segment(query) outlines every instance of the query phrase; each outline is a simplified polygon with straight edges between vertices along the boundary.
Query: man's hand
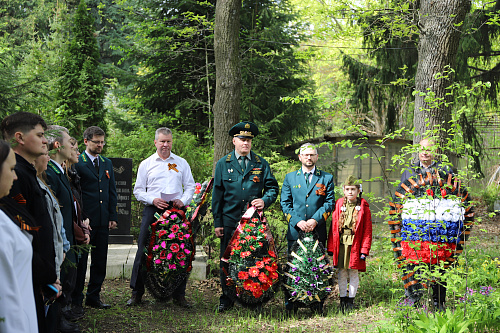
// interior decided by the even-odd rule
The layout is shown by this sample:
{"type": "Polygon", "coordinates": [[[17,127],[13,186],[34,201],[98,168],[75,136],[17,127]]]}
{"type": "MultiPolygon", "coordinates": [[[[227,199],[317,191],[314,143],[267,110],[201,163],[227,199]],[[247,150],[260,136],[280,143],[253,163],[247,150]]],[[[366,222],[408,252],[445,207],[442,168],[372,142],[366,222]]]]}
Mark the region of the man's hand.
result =
{"type": "Polygon", "coordinates": [[[301,230],[305,232],[309,232],[308,227],[308,225],[306,221],[302,220],[297,223],[297,227],[301,230]]]}
{"type": "Polygon", "coordinates": [[[58,279],[51,285],[53,286],[58,290],[57,297],[60,297],[62,294],[62,288],[61,283],[59,279],[58,279]]]}
{"type": "Polygon", "coordinates": [[[83,243],[87,245],[89,244],[90,240],[90,235],[86,234],[84,235],[85,237],[85,239],[83,243]]]}
{"type": "Polygon", "coordinates": [[[255,206],[257,209],[262,210],[265,208],[265,205],[263,200],[259,198],[260,199],[256,199],[252,200],[251,205],[255,206]]]}
{"type": "Polygon", "coordinates": [[[221,238],[224,236],[224,228],[222,227],[217,227],[219,228],[215,228],[215,233],[216,237],[221,238]]]}
{"type": "Polygon", "coordinates": [[[90,221],[87,217],[82,223],[91,231],[92,229],[90,226],[90,221]]]}
{"type": "Polygon", "coordinates": [[[174,201],[173,199],[173,206],[178,209],[180,209],[184,207],[184,203],[179,199],[175,199],[174,201]]]}
{"type": "Polygon", "coordinates": [[[155,198],[153,201],[153,205],[158,208],[161,209],[166,209],[168,207],[168,203],[160,198],[155,198]]]}
{"type": "Polygon", "coordinates": [[[117,222],[115,221],[109,221],[109,229],[116,229],[117,227],[117,222]]]}
{"type": "Polygon", "coordinates": [[[313,219],[310,219],[306,221],[306,223],[308,227],[308,232],[312,232],[316,227],[318,224],[318,222],[317,221],[313,219]]]}

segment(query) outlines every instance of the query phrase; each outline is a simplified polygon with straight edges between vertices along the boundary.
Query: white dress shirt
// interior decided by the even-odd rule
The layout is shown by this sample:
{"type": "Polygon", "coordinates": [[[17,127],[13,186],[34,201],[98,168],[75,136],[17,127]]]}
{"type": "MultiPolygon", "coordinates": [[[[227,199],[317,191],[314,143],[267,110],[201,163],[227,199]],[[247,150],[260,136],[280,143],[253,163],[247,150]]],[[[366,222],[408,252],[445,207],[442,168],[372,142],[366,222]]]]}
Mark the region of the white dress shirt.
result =
{"type": "Polygon", "coordinates": [[[140,163],[138,170],[137,177],[133,193],[137,200],[147,205],[153,205],[154,198],[161,198],[162,193],[171,195],[176,194],[173,199],[180,199],[184,205],[188,205],[191,201],[195,190],[195,184],[190,167],[186,160],[176,155],[171,152],[169,157],[163,161],[157,153],[155,153],[140,163]]]}
{"type": "Polygon", "coordinates": [[[311,171],[307,171],[304,167],[302,167],[302,171],[304,175],[307,173],[309,173],[308,177],[308,181],[310,184],[312,177],[313,173],[314,174],[316,168],[315,165],[311,171]]]}
{"type": "Polygon", "coordinates": [[[0,243],[0,279],[2,286],[0,289],[0,315],[4,320],[0,322],[0,332],[38,333],[37,318],[33,291],[32,270],[32,248],[30,235],[23,231],[0,209],[0,243]]]}

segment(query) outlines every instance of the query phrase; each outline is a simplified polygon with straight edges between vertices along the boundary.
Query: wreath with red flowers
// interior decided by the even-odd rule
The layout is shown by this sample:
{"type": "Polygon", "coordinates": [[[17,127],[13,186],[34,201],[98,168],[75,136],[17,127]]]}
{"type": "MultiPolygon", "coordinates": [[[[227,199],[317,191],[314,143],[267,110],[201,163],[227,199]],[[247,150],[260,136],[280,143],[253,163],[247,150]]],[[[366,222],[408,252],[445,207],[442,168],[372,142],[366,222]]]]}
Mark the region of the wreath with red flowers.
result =
{"type": "MultiPolygon", "coordinates": [[[[422,287],[426,288],[427,284],[418,280],[419,265],[432,265],[444,262],[444,268],[452,267],[463,250],[472,228],[474,217],[473,207],[470,202],[469,193],[458,178],[451,172],[432,167],[428,169],[417,169],[416,174],[399,185],[395,193],[394,201],[390,203],[391,208],[390,213],[391,218],[389,222],[391,233],[391,241],[398,268],[401,272],[404,286],[410,294],[421,294],[422,287]],[[440,216],[437,211],[445,200],[460,208],[462,216],[458,219],[448,220],[442,217],[452,209],[445,210],[440,216]],[[422,217],[417,219],[402,218],[405,209],[412,205],[417,206],[427,204],[432,209],[424,208],[416,215],[422,217]]],[[[410,215],[415,215],[410,209],[410,215]]]]}
{"type": "Polygon", "coordinates": [[[278,260],[274,247],[274,242],[268,228],[265,218],[261,217],[254,207],[245,213],[229,244],[224,256],[221,260],[225,261],[229,263],[229,268],[223,286],[226,294],[236,301],[245,306],[250,307],[260,305],[272,299],[279,288],[280,278],[278,260]]]}

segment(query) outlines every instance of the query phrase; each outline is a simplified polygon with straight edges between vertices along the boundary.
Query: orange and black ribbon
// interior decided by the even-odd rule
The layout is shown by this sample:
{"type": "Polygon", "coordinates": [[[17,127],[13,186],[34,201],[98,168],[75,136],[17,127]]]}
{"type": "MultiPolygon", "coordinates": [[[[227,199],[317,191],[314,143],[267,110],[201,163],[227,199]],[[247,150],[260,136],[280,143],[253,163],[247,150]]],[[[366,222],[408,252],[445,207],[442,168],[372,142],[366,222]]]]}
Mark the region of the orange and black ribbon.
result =
{"type": "Polygon", "coordinates": [[[177,168],[176,169],[177,165],[174,163],[175,164],[168,163],[168,166],[169,170],[173,170],[177,172],[179,172],[177,168]]]}

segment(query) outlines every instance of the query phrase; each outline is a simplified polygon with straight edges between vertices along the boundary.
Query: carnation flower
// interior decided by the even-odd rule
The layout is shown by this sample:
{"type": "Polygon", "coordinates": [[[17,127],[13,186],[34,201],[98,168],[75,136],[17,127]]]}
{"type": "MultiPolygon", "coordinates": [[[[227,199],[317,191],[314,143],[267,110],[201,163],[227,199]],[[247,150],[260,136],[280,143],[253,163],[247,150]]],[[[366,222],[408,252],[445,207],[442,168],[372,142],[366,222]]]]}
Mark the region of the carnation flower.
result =
{"type": "Polygon", "coordinates": [[[252,289],[253,281],[249,279],[245,281],[244,281],[243,285],[244,289],[250,291],[252,289]]]}
{"type": "Polygon", "coordinates": [[[184,251],[186,254],[190,254],[192,252],[188,249],[184,249],[184,251]]]}
{"type": "Polygon", "coordinates": [[[154,251],[158,250],[159,249],[159,245],[154,245],[152,249],[154,251]]]}
{"type": "Polygon", "coordinates": [[[174,233],[170,233],[168,236],[169,239],[174,239],[175,238],[175,234],[174,233]]]}
{"type": "Polygon", "coordinates": [[[182,266],[185,266],[185,262],[186,261],[182,260],[178,263],[182,266]]]}
{"type": "Polygon", "coordinates": [[[167,255],[167,259],[169,260],[172,259],[173,255],[170,251],[167,255]]]}
{"type": "Polygon", "coordinates": [[[174,270],[177,268],[175,264],[169,264],[169,269],[174,270]]]}
{"type": "Polygon", "coordinates": [[[165,230],[160,230],[158,233],[158,238],[160,238],[166,235],[167,233],[167,231],[165,230]]]}
{"type": "Polygon", "coordinates": [[[184,259],[186,257],[184,253],[180,252],[178,252],[176,258],[180,260],[184,259]]]}
{"type": "Polygon", "coordinates": [[[170,218],[173,220],[178,217],[177,216],[176,214],[172,214],[171,216],[170,214],[170,218]]]}
{"type": "Polygon", "coordinates": [[[267,275],[265,273],[261,272],[258,277],[259,281],[263,283],[267,283],[268,279],[267,275]]]}
{"type": "Polygon", "coordinates": [[[156,259],[155,262],[155,264],[161,264],[162,261],[160,259],[156,259]]]}
{"type": "Polygon", "coordinates": [[[164,241],[162,241],[161,246],[162,248],[166,249],[166,242],[164,241]]]}
{"type": "Polygon", "coordinates": [[[255,264],[256,267],[260,269],[264,268],[265,265],[263,261],[257,261],[255,264]]]}
{"type": "Polygon", "coordinates": [[[256,277],[258,276],[260,272],[258,268],[256,267],[251,267],[248,271],[249,275],[252,277],[256,277]]]}
{"type": "Polygon", "coordinates": [[[184,238],[188,239],[190,236],[190,234],[186,234],[185,233],[184,238]]]}
{"type": "Polygon", "coordinates": [[[242,280],[247,280],[249,277],[248,273],[244,271],[240,271],[238,274],[238,278],[242,280]]]}
{"type": "Polygon", "coordinates": [[[181,242],[184,238],[184,235],[182,233],[178,233],[178,238],[181,242]]]}
{"type": "Polygon", "coordinates": [[[179,230],[179,226],[177,225],[173,225],[170,230],[174,233],[177,233],[179,230]]]}

